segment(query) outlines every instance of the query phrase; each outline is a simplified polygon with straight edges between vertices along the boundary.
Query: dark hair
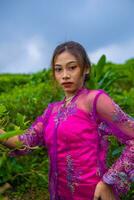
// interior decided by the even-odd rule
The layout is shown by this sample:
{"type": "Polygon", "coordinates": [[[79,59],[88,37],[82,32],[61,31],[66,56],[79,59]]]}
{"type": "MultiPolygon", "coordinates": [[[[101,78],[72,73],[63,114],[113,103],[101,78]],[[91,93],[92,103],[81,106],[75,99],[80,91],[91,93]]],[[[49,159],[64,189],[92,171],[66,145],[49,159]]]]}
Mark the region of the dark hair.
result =
{"type": "Polygon", "coordinates": [[[54,51],[53,54],[51,61],[51,64],[53,72],[53,77],[54,75],[54,65],[56,57],[60,54],[65,51],[67,51],[73,55],[74,56],[75,56],[78,61],[78,63],[81,68],[81,71],[83,75],[84,69],[89,69],[89,74],[86,74],[85,78],[85,82],[87,80],[89,75],[91,71],[91,63],[85,49],[84,48],[80,43],[72,41],[67,41],[69,42],[65,42],[57,46],[54,51]]]}

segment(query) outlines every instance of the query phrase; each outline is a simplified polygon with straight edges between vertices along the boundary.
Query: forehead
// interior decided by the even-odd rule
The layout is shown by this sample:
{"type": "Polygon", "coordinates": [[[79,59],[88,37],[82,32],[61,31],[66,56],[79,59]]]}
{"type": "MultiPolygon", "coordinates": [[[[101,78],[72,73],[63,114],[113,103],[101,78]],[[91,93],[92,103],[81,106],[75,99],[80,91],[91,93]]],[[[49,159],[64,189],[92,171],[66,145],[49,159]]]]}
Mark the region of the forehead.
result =
{"type": "Polygon", "coordinates": [[[64,65],[71,62],[77,62],[78,61],[76,57],[70,53],[66,51],[65,51],[60,54],[56,56],[54,64],[56,65],[60,64],[58,65],[64,65]]]}

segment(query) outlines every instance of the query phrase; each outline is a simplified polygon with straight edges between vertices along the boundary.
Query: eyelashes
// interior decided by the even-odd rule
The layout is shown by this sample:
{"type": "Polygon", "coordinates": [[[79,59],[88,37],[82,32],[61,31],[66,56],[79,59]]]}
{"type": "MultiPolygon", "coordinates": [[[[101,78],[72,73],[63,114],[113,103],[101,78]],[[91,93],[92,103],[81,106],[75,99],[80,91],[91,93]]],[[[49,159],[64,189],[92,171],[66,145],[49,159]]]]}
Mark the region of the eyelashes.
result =
{"type": "MultiPolygon", "coordinates": [[[[75,65],[71,66],[69,66],[65,69],[67,69],[67,71],[72,71],[76,69],[78,67],[75,65]]],[[[54,70],[56,72],[62,72],[63,70],[63,68],[61,67],[55,67],[54,70]]]]}
{"type": "Polygon", "coordinates": [[[54,70],[55,72],[59,72],[63,70],[62,69],[61,67],[55,67],[54,70]]]}
{"type": "Polygon", "coordinates": [[[69,67],[71,71],[72,70],[76,68],[78,66],[71,66],[69,67]]]}

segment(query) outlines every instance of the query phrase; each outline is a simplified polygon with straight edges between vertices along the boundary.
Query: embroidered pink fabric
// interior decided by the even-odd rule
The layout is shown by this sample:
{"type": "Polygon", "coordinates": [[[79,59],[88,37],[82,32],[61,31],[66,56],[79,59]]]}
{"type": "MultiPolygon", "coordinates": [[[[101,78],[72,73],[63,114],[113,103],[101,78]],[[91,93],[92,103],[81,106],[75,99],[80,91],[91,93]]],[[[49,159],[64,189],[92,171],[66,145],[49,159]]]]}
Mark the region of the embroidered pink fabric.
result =
{"type": "MultiPolygon", "coordinates": [[[[32,125],[25,134],[19,136],[20,141],[24,144],[25,148],[22,152],[22,154],[26,153],[33,147],[37,145],[45,145],[47,148],[50,162],[49,179],[50,200],[92,200],[94,195],[95,187],[100,180],[112,185],[117,199],[119,199],[120,194],[128,191],[132,182],[134,181],[134,119],[125,114],[118,105],[114,103],[112,99],[102,90],[89,90],[85,88],[81,88],[68,106],[64,108],[64,100],[50,104],[41,117],[38,117],[36,121],[32,125]],[[112,134],[115,135],[121,143],[125,144],[125,147],[121,155],[113,165],[108,169],[106,165],[106,160],[108,145],[107,137],[112,134]]],[[[17,153],[22,151],[20,149],[17,153]]]]}

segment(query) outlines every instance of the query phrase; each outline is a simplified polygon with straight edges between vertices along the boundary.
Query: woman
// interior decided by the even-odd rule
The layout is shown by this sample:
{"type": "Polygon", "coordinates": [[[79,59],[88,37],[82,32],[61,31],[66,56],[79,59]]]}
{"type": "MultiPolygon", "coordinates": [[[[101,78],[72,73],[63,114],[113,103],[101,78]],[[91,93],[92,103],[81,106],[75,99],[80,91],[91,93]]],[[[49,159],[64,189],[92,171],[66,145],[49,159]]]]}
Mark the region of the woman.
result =
{"type": "Polygon", "coordinates": [[[52,61],[52,67],[54,78],[62,88],[65,94],[65,98],[63,100],[49,104],[47,108],[41,116],[36,119],[27,132],[22,135],[13,137],[7,140],[6,143],[8,146],[15,147],[17,141],[21,141],[23,146],[22,150],[16,151],[15,154],[26,153],[36,146],[43,145],[47,146],[50,163],[49,178],[49,182],[50,200],[57,200],[119,200],[119,195],[129,190],[130,184],[134,178],[134,120],[124,113],[103,90],[89,90],[84,85],[86,76],[90,73],[91,65],[88,57],[84,48],[78,42],[69,41],[57,46],[53,54],[52,61]],[[111,134],[116,135],[119,140],[126,145],[121,155],[113,165],[108,170],[106,164],[106,155],[108,147],[107,137],[111,134]]]}

